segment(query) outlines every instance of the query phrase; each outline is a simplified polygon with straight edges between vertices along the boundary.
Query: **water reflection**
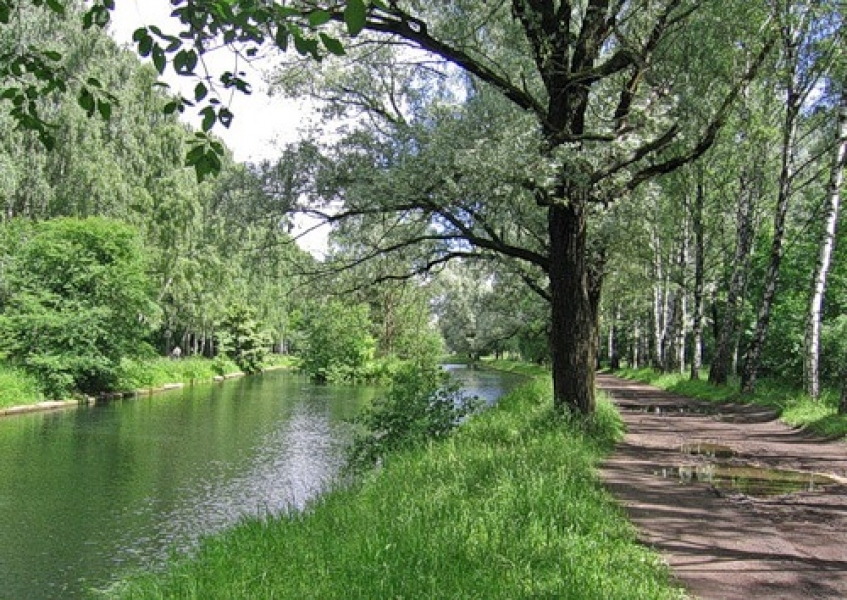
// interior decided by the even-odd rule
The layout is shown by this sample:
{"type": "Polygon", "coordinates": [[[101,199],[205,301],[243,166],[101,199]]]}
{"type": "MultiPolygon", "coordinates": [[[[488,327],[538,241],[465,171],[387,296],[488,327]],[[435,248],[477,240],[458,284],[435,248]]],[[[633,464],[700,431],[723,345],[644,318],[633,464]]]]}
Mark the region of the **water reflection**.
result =
{"type": "Polygon", "coordinates": [[[688,465],[660,469],[654,473],[664,478],[675,479],[684,484],[699,482],[709,484],[718,490],[734,492],[756,497],[767,497],[805,491],[810,492],[822,491],[826,486],[836,484],[836,480],[823,475],[807,472],[764,468],[746,465],[734,465],[715,463],[688,465]]]}
{"type": "MultiPolygon", "coordinates": [[[[224,529],[245,517],[301,508],[328,486],[340,469],[350,426],[346,423],[376,390],[359,387],[310,385],[303,377],[282,373],[271,373],[261,377],[179,390],[156,396],[63,412],[25,415],[0,420],[0,600],[77,597],[87,588],[101,587],[132,568],[161,566],[173,548],[190,549],[203,535],[224,529]]],[[[452,369],[469,391],[491,402],[519,379],[481,371],[452,369]]]]}

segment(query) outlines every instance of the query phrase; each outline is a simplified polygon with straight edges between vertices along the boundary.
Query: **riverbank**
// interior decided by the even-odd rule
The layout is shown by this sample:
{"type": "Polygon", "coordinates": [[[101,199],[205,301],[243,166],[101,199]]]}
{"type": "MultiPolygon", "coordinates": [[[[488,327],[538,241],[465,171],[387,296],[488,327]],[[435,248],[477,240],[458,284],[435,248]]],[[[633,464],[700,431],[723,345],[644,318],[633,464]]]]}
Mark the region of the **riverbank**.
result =
{"type": "MultiPolygon", "coordinates": [[[[218,382],[246,376],[234,363],[217,361],[201,358],[190,358],[179,360],[161,358],[150,361],[141,361],[129,364],[121,375],[120,391],[109,392],[97,397],[83,396],[77,399],[55,400],[46,400],[39,390],[36,379],[22,371],[0,365],[0,417],[73,408],[93,404],[99,401],[111,401],[116,399],[146,396],[182,388],[187,385],[218,382]]],[[[292,368],[292,358],[284,357],[262,371],[292,368]]]]}
{"type": "Polygon", "coordinates": [[[800,389],[794,386],[765,379],[760,380],[755,394],[748,396],[741,396],[737,382],[733,382],[729,385],[717,386],[703,380],[691,381],[687,375],[676,373],[660,373],[650,368],[641,369],[623,369],[613,372],[617,376],[647,384],[688,397],[719,403],[748,403],[770,408],[778,413],[779,419],[789,426],[806,429],[825,438],[844,438],[847,434],[847,415],[838,415],[839,394],[834,390],[828,389],[824,390],[819,401],[814,401],[800,389]]]}
{"type": "Polygon", "coordinates": [[[622,434],[621,419],[606,400],[601,400],[598,414],[589,427],[552,414],[549,381],[536,378],[502,399],[496,407],[472,419],[452,437],[417,450],[391,455],[380,469],[353,486],[324,495],[302,513],[250,521],[202,543],[193,557],[179,559],[163,574],[140,574],[110,589],[107,594],[121,597],[272,598],[318,597],[323,598],[451,597],[466,598],[576,597],[585,598],[675,598],[681,596],[658,557],[636,542],[635,530],[597,479],[596,466],[622,434]]]}

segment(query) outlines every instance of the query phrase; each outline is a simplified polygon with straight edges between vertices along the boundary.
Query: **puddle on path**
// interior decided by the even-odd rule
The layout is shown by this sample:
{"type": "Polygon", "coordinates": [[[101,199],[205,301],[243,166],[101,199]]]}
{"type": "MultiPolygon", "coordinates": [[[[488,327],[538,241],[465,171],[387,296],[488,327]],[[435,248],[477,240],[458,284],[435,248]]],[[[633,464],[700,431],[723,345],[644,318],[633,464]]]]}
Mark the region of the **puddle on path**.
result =
{"type": "Polygon", "coordinates": [[[827,476],[806,472],[720,464],[705,464],[663,468],[653,473],[659,476],[678,480],[681,484],[700,483],[707,483],[722,491],[737,492],[756,497],[768,497],[803,491],[822,491],[826,485],[835,485],[837,481],[827,476]]]}
{"type": "Polygon", "coordinates": [[[684,454],[704,456],[712,458],[730,458],[735,456],[736,452],[728,446],[710,442],[692,442],[681,445],[680,451],[684,454]]]}
{"type": "Polygon", "coordinates": [[[707,415],[714,414],[715,410],[709,407],[705,407],[686,405],[650,405],[631,403],[622,403],[618,402],[617,406],[620,410],[628,412],[645,413],[658,414],[671,416],[674,415],[684,415],[688,414],[707,415]]]}

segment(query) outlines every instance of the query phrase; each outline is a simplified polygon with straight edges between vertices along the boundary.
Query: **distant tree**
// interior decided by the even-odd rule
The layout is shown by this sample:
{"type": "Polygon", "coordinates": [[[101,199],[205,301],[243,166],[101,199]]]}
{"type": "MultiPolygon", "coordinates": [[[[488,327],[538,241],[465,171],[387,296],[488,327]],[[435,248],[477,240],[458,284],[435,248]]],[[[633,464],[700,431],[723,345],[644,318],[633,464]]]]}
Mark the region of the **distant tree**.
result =
{"type": "Polygon", "coordinates": [[[300,354],[304,370],[312,379],[323,382],[335,382],[364,380],[367,376],[367,368],[374,356],[375,340],[370,334],[371,326],[367,306],[361,304],[355,305],[343,304],[335,299],[315,305],[307,311],[301,325],[304,336],[304,347],[300,354]]]}
{"type": "Polygon", "coordinates": [[[269,352],[272,341],[272,336],[268,331],[264,330],[256,318],[255,309],[242,305],[232,305],[227,311],[217,331],[219,341],[218,348],[219,353],[229,358],[234,362],[246,373],[256,373],[260,371],[269,352]]]}

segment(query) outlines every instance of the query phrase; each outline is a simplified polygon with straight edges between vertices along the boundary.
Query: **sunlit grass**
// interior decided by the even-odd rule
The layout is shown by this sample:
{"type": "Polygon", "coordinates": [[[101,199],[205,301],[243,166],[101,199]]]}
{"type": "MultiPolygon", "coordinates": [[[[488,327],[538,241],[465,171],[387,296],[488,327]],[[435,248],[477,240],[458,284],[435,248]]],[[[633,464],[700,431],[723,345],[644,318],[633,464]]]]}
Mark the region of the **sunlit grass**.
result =
{"type": "Polygon", "coordinates": [[[43,396],[40,391],[38,381],[34,378],[21,370],[10,367],[0,362],[0,408],[5,408],[18,405],[33,404],[43,400],[43,396]]]}
{"type": "Polygon", "coordinates": [[[481,364],[487,368],[530,376],[550,376],[550,367],[526,362],[504,359],[483,358],[481,364]]]}
{"type": "Polygon", "coordinates": [[[302,513],[247,523],[205,541],[194,558],[178,561],[164,574],[140,575],[108,592],[128,598],[555,598],[640,599],[681,597],[658,557],[636,542],[634,529],[599,482],[594,467],[622,432],[621,419],[605,399],[589,423],[552,414],[549,383],[537,379],[509,395],[495,408],[471,420],[452,437],[417,450],[389,456],[381,470],[373,473],[352,487],[327,494],[302,513]]]}
{"type": "Polygon", "coordinates": [[[685,396],[719,402],[746,402],[771,407],[779,411],[781,420],[792,426],[805,428],[828,437],[842,437],[847,435],[847,416],[838,414],[839,394],[829,388],[822,393],[820,400],[814,401],[798,387],[785,382],[766,379],[760,379],[752,396],[740,394],[738,380],[732,380],[728,385],[716,386],[705,380],[691,381],[688,376],[679,373],[663,374],[649,368],[635,370],[631,369],[624,369],[615,373],[620,376],[639,381],[685,396]]]}
{"type": "Polygon", "coordinates": [[[161,357],[161,358],[142,360],[122,360],[119,374],[118,389],[127,390],[154,388],[173,383],[190,383],[211,381],[217,375],[238,371],[237,365],[229,361],[190,357],[177,360],[161,357]]]}

